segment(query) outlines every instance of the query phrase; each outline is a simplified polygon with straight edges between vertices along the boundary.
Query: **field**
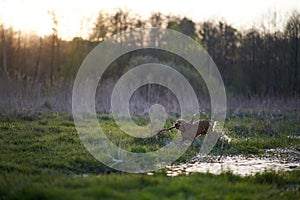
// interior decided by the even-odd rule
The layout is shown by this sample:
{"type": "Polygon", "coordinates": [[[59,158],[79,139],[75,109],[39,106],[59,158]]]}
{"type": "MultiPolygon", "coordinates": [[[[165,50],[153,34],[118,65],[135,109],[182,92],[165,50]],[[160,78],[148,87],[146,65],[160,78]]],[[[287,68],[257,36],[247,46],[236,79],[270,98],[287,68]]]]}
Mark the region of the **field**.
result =
{"type": "MultiPolygon", "coordinates": [[[[1,173],[0,184],[0,199],[97,199],[101,198],[110,199],[224,199],[294,199],[300,198],[300,171],[296,169],[291,171],[269,171],[251,176],[241,176],[225,171],[218,175],[206,173],[190,173],[189,175],[181,174],[175,177],[166,176],[166,168],[150,174],[131,174],[120,172],[105,166],[92,157],[82,144],[74,126],[71,115],[58,113],[38,113],[31,116],[1,117],[0,124],[0,169],[1,173]]],[[[299,134],[300,126],[298,113],[280,114],[264,114],[260,117],[255,113],[231,113],[227,118],[225,125],[225,133],[233,139],[230,143],[225,142],[222,149],[218,143],[210,154],[214,156],[223,155],[222,157],[239,155],[260,157],[264,155],[265,150],[277,148],[282,149],[288,149],[298,152],[300,151],[299,134]]],[[[151,151],[163,145],[164,138],[160,138],[156,141],[144,141],[122,137],[122,132],[117,130],[117,126],[109,115],[99,115],[100,124],[108,130],[115,130],[113,135],[108,136],[112,139],[121,137],[129,150],[135,152],[144,152],[151,151]]],[[[174,164],[189,162],[197,153],[200,147],[196,142],[174,164]]],[[[292,158],[295,163],[300,161],[297,155],[292,158]]],[[[142,118],[137,118],[137,123],[145,123],[142,118]]],[[[285,162],[289,162],[289,158],[281,157],[285,162]]],[[[167,136],[172,137],[172,132],[167,136]]]]}
{"type": "MultiPolygon", "coordinates": [[[[260,17],[256,6],[238,4],[234,6],[224,3],[214,3],[214,10],[225,11],[232,8],[239,21],[248,23],[239,25],[220,13],[198,12],[203,7],[187,1],[177,9],[175,3],[165,5],[171,12],[165,13],[149,5],[149,17],[144,9],[133,10],[124,1],[117,7],[107,9],[104,1],[94,5],[74,3],[36,4],[32,13],[32,4],[20,1],[0,1],[0,200],[13,199],[290,199],[300,199],[300,14],[299,7],[289,3],[278,5],[260,17]],[[148,125],[150,120],[163,122],[161,117],[167,116],[165,128],[173,126],[180,113],[190,118],[194,112],[201,113],[197,118],[220,120],[226,108],[226,115],[224,126],[223,139],[200,136],[188,144],[178,140],[180,136],[176,129],[149,137],[134,137],[130,134],[144,136],[148,133],[137,126],[129,126],[128,113],[137,125],[148,125]],[[124,133],[113,116],[117,115],[124,119],[123,125],[133,129],[124,133]],[[144,173],[126,173],[134,171],[156,168],[160,169],[144,173]],[[252,23],[245,18],[249,14],[256,13],[252,23]],[[95,111],[98,118],[93,121],[87,118],[95,111]],[[78,129],[78,120],[83,125],[87,132],[78,129]],[[105,135],[99,133],[97,119],[105,135]],[[33,25],[38,25],[38,30],[30,30],[33,25]],[[77,30],[73,29],[73,22],[78,23],[77,30]],[[214,143],[212,150],[206,141],[214,143]],[[202,155],[205,150],[209,151],[209,155],[202,155]],[[39,30],[47,27],[47,33],[39,30]],[[72,15],[69,21],[68,9],[72,15]],[[103,158],[110,162],[100,162],[103,158]],[[160,149],[167,149],[162,154],[160,149]]],[[[260,7],[266,10],[267,4],[260,7]]],[[[220,125],[224,122],[212,122],[220,125]]],[[[213,134],[218,126],[214,126],[213,134]]]]}

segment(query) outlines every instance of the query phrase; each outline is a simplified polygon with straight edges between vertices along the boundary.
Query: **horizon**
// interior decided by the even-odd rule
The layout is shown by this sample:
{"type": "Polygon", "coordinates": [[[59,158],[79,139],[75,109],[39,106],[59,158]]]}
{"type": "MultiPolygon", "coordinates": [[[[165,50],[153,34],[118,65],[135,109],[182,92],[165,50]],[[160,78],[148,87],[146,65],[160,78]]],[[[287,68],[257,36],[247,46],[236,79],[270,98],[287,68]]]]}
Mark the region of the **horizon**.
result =
{"type": "Polygon", "coordinates": [[[201,5],[199,2],[195,7],[195,1],[186,1],[180,0],[171,2],[168,0],[162,2],[157,0],[141,4],[136,0],[126,1],[117,0],[113,1],[104,1],[90,0],[83,4],[82,1],[45,1],[27,0],[29,1],[19,0],[10,1],[4,0],[0,0],[0,23],[7,27],[13,27],[14,29],[43,36],[52,34],[53,23],[49,12],[54,11],[58,21],[58,32],[61,39],[70,40],[75,37],[87,38],[91,31],[100,11],[110,13],[114,13],[119,9],[127,11],[131,14],[138,15],[144,20],[148,19],[152,13],[158,12],[167,15],[177,16],[181,18],[186,17],[197,23],[205,21],[223,21],[241,30],[245,30],[254,27],[260,28],[266,20],[272,20],[273,15],[276,11],[276,25],[277,29],[281,30],[289,12],[296,10],[300,10],[300,4],[295,0],[282,1],[278,0],[268,0],[262,2],[258,0],[246,1],[241,2],[233,0],[225,1],[213,0],[201,5]],[[32,7],[37,8],[32,13],[32,7]]]}

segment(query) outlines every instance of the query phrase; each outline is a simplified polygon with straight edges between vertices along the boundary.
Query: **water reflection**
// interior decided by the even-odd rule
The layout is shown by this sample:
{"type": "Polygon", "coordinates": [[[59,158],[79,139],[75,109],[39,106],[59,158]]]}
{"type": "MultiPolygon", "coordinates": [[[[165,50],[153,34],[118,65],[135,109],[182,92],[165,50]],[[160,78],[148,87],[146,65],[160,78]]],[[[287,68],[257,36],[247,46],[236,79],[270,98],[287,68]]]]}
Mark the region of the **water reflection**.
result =
{"type": "Polygon", "coordinates": [[[218,157],[211,156],[207,157],[196,156],[188,163],[184,163],[177,165],[171,166],[167,166],[167,176],[176,176],[182,174],[188,174],[194,172],[206,173],[219,174],[223,172],[229,171],[236,175],[246,176],[247,175],[253,175],[256,173],[261,173],[265,171],[281,171],[300,170],[300,150],[282,149],[270,149],[265,151],[264,155],[259,157],[253,155],[251,156],[240,155],[232,156],[223,156],[218,162],[218,157]]]}

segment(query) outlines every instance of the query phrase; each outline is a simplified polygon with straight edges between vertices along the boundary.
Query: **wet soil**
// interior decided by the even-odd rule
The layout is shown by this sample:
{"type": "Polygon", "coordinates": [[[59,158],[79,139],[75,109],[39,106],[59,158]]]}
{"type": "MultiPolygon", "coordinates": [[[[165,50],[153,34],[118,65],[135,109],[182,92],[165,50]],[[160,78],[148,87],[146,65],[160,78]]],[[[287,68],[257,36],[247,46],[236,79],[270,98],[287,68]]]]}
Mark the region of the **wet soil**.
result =
{"type": "Polygon", "coordinates": [[[243,176],[252,175],[258,173],[262,173],[266,171],[281,171],[300,170],[300,151],[295,149],[268,149],[262,156],[248,155],[249,156],[241,155],[228,155],[220,157],[221,156],[202,156],[198,155],[193,158],[190,162],[186,163],[182,163],[177,165],[167,166],[167,176],[176,176],[182,174],[188,174],[196,172],[205,173],[220,174],[229,171],[234,174],[243,176]]]}

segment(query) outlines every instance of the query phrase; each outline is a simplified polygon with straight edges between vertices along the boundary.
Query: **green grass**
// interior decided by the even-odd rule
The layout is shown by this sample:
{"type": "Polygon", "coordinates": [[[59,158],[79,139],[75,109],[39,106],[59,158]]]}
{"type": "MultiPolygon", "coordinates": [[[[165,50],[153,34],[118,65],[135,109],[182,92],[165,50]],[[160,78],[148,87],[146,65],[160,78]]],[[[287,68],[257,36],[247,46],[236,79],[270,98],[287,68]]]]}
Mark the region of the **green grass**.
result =
{"type": "Polygon", "coordinates": [[[6,183],[3,178],[0,182],[2,186],[0,190],[0,198],[5,199],[103,199],[297,199],[300,195],[299,187],[300,183],[300,171],[281,173],[276,174],[272,173],[241,178],[230,173],[225,173],[220,175],[202,174],[193,174],[189,176],[180,176],[171,178],[159,173],[150,176],[142,174],[122,174],[100,175],[93,175],[86,177],[82,177],[78,175],[52,174],[33,175],[15,174],[5,174],[6,183]]]}
{"type": "MultiPolygon", "coordinates": [[[[39,113],[33,116],[21,116],[12,118],[0,117],[0,199],[98,199],[102,197],[106,199],[300,199],[300,171],[274,173],[270,172],[250,177],[240,177],[227,172],[221,175],[201,174],[194,174],[187,176],[167,177],[163,169],[152,176],[141,174],[129,174],[117,172],[94,159],[84,147],[75,129],[71,116],[66,114],[48,113],[39,113]]],[[[286,136],[299,134],[300,126],[299,117],[295,115],[265,115],[259,119],[255,114],[239,113],[239,115],[229,115],[225,124],[225,133],[232,138],[232,142],[224,144],[224,149],[220,149],[220,144],[216,145],[211,154],[217,155],[221,153],[233,155],[239,154],[260,156],[266,149],[275,148],[286,148],[300,150],[299,139],[291,138],[286,136]],[[275,129],[278,135],[272,135],[275,129]],[[271,128],[268,123],[272,124],[271,128]]],[[[129,151],[138,152],[146,152],[155,150],[164,145],[168,138],[172,138],[176,132],[170,132],[163,136],[146,139],[137,139],[128,136],[121,131],[108,115],[99,116],[100,123],[109,138],[114,142],[124,142],[121,146],[129,151]]],[[[199,152],[200,146],[194,144],[176,162],[182,162],[187,161],[199,152]]],[[[146,120],[137,118],[137,123],[143,124],[146,120]]]]}
{"type": "Polygon", "coordinates": [[[93,158],[81,143],[79,136],[78,136],[72,121],[64,119],[64,116],[59,116],[52,118],[52,115],[47,115],[47,118],[45,118],[34,120],[6,119],[2,119],[0,123],[0,148],[1,152],[0,157],[0,171],[5,172],[9,172],[14,171],[27,174],[39,174],[45,171],[50,173],[55,172],[60,172],[69,174],[76,173],[101,173],[112,170],[103,165],[93,158]]]}
{"type": "Polygon", "coordinates": [[[282,148],[295,149],[300,150],[300,140],[289,136],[300,136],[300,122],[298,114],[291,114],[287,115],[277,114],[262,114],[258,115],[257,113],[239,113],[239,115],[234,115],[227,118],[225,125],[225,133],[233,138],[231,144],[226,146],[225,151],[230,154],[252,154],[259,155],[267,149],[278,148],[282,148]]]}

